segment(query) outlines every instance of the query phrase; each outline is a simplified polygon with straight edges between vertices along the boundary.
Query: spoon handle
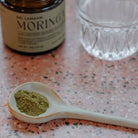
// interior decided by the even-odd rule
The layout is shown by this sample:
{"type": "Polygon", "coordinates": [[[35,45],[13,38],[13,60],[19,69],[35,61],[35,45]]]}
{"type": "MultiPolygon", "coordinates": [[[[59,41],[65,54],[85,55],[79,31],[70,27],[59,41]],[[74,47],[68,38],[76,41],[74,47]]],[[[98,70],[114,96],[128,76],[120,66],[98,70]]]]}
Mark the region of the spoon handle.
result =
{"type": "Polygon", "coordinates": [[[138,129],[138,120],[134,120],[121,117],[117,116],[107,115],[101,113],[97,113],[95,112],[89,111],[82,109],[78,108],[68,105],[66,106],[64,106],[60,108],[60,112],[62,117],[65,118],[71,118],[78,119],[89,120],[93,121],[98,122],[109,124],[121,126],[126,127],[134,128],[138,129]]]}

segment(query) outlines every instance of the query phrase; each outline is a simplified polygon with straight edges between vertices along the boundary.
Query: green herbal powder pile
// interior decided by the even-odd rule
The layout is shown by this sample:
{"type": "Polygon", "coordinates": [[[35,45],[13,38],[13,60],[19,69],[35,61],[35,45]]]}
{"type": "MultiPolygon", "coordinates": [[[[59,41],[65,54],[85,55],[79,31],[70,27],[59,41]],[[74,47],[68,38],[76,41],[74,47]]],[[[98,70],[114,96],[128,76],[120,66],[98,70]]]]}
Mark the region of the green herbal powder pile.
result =
{"type": "Polygon", "coordinates": [[[34,92],[29,92],[24,90],[20,90],[13,96],[15,96],[16,104],[19,110],[24,113],[32,116],[37,116],[45,112],[46,112],[47,108],[48,110],[49,104],[49,103],[46,97],[38,93],[34,92]]]}

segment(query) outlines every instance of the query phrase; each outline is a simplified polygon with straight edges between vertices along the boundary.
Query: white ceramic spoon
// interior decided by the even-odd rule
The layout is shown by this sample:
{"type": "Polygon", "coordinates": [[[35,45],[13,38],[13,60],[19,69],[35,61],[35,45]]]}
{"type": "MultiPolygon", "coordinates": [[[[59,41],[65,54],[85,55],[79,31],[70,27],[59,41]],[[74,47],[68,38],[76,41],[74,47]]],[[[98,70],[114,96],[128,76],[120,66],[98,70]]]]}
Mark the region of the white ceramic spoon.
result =
{"type": "Polygon", "coordinates": [[[24,84],[23,84],[14,89],[12,93],[10,94],[8,104],[9,110],[13,116],[17,117],[16,118],[25,122],[32,123],[43,123],[54,119],[63,118],[69,118],[78,119],[89,120],[104,123],[109,124],[122,126],[126,127],[137,128],[138,130],[138,120],[133,120],[125,118],[109,115],[107,115],[90,111],[88,111],[75,107],[68,105],[57,95],[55,91],[43,84],[39,82],[29,82],[24,84]],[[16,100],[15,102],[14,94],[19,90],[26,90],[32,92],[32,91],[37,92],[47,97],[47,98],[49,102],[49,106],[48,110],[44,113],[38,116],[30,116],[23,113],[19,111],[16,105],[16,100]]]}

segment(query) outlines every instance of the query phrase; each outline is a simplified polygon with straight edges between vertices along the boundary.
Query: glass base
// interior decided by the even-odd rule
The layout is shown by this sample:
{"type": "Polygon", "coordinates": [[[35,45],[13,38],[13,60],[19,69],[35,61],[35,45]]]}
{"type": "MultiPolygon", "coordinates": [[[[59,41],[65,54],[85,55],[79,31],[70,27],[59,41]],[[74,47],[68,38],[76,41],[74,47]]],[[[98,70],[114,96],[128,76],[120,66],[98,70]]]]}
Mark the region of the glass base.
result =
{"type": "Polygon", "coordinates": [[[112,61],[116,60],[120,60],[132,55],[133,54],[137,51],[138,51],[138,44],[137,40],[138,30],[132,29],[121,29],[105,28],[91,28],[87,26],[83,25],[82,24],[81,38],[81,42],[85,50],[90,54],[100,59],[112,61]]]}

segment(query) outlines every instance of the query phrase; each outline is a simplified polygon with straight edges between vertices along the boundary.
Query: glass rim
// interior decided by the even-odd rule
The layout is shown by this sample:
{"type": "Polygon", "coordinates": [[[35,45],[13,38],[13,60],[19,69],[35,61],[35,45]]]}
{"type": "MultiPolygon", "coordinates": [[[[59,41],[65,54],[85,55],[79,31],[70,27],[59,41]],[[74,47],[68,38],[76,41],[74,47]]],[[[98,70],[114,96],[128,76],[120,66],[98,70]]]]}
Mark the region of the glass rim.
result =
{"type": "MultiPolygon", "coordinates": [[[[123,25],[123,24],[118,25],[114,26],[116,25],[113,26],[104,24],[101,24],[95,21],[91,20],[88,19],[86,15],[85,18],[80,12],[78,13],[81,18],[85,20],[83,21],[87,21],[85,22],[92,24],[94,26],[105,28],[115,28],[113,29],[117,28],[115,29],[119,28],[117,29],[122,28],[120,29],[125,28],[131,28],[135,27],[138,28],[138,21],[135,22],[131,24],[130,23],[128,24],[123,25]]],[[[83,12],[83,14],[84,14],[84,13],[83,12]]]]}
{"type": "Polygon", "coordinates": [[[93,25],[98,27],[111,28],[130,28],[137,27],[138,29],[138,20],[134,21],[131,23],[124,24],[122,23],[123,24],[119,23],[121,24],[110,26],[112,25],[101,24],[93,20],[88,19],[90,18],[84,13],[86,12],[83,12],[81,8],[78,3],[79,3],[79,0],[74,0],[76,1],[75,5],[76,3],[76,15],[77,15],[83,19],[85,19],[83,20],[93,25]]]}

